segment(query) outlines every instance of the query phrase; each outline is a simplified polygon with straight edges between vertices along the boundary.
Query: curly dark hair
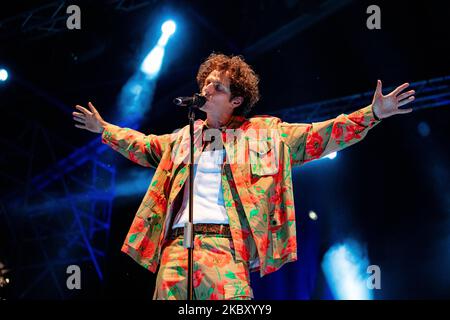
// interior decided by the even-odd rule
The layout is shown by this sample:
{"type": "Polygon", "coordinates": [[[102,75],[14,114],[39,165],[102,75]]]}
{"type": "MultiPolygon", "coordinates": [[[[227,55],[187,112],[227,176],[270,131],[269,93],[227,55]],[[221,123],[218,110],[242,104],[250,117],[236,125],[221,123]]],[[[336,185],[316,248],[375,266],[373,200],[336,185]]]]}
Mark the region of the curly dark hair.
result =
{"type": "Polygon", "coordinates": [[[216,70],[220,72],[225,71],[230,80],[231,99],[240,96],[244,99],[241,105],[234,110],[233,115],[247,115],[260,98],[258,85],[259,83],[259,77],[249,65],[244,60],[242,56],[227,55],[219,53],[213,53],[200,65],[196,79],[200,89],[201,90],[207,77],[212,71],[216,70]]]}

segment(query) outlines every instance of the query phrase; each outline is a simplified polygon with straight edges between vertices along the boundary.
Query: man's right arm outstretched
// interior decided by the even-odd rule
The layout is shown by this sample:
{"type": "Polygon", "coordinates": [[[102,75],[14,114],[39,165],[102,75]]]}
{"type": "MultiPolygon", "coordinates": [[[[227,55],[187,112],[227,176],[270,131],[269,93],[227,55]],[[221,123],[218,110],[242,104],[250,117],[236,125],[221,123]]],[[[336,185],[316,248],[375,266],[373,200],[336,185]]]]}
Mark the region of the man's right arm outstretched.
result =
{"type": "Polygon", "coordinates": [[[109,145],[113,149],[117,151],[130,160],[145,167],[157,167],[166,148],[170,143],[173,138],[173,134],[158,135],[147,135],[132,129],[120,127],[109,123],[104,120],[91,102],[88,102],[89,110],[79,105],[74,106],[81,112],[73,112],[73,117],[76,122],[75,127],[93,132],[102,134],[102,142],[109,145]]]}

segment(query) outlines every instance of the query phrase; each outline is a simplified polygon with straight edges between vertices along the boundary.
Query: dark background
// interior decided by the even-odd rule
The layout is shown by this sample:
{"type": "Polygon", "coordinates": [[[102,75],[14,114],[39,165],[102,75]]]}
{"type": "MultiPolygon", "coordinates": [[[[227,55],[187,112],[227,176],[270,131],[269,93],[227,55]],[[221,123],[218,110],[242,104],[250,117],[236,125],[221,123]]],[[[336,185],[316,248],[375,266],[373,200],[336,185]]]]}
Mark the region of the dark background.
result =
{"type": "MultiPolygon", "coordinates": [[[[147,133],[165,134],[186,124],[186,114],[171,104],[173,97],[197,92],[195,77],[199,64],[212,52],[243,55],[261,77],[261,100],[250,115],[268,113],[276,115],[281,109],[373,90],[379,78],[387,87],[450,75],[448,42],[450,38],[449,11],[442,1],[415,2],[403,1],[354,1],[341,2],[286,0],[280,1],[149,1],[138,10],[117,10],[117,1],[78,1],[82,11],[82,29],[53,32],[42,28],[26,31],[20,28],[19,20],[0,25],[0,64],[9,70],[10,81],[0,85],[0,108],[2,116],[1,195],[0,258],[12,272],[7,294],[9,298],[56,299],[138,298],[149,300],[153,292],[155,277],[119,251],[152,173],[109,151],[108,161],[116,166],[116,181],[128,181],[138,172],[149,177],[141,192],[116,197],[113,202],[109,232],[101,261],[104,279],[100,282],[90,262],[81,262],[83,273],[83,290],[75,292],[56,290],[49,275],[44,275],[30,291],[26,289],[39,273],[37,269],[23,269],[30,256],[36,262],[45,250],[21,245],[30,232],[25,226],[27,217],[14,209],[13,200],[23,204],[33,186],[31,179],[92,140],[96,135],[75,128],[70,114],[75,104],[85,105],[91,100],[106,120],[113,119],[119,93],[146,53],[155,43],[161,23],[169,16],[177,21],[177,32],[167,46],[162,69],[154,93],[153,106],[137,129],[147,133]],[[304,15],[315,18],[309,25],[287,28],[283,39],[277,38],[254,48],[257,41],[304,15]],[[370,30],[366,27],[367,7],[373,3],[381,7],[382,30],[370,30]]],[[[377,299],[429,299],[450,297],[450,213],[449,158],[448,143],[450,114],[448,104],[386,119],[372,130],[362,142],[339,153],[337,159],[308,164],[293,171],[295,199],[298,225],[299,261],[288,265],[275,274],[259,279],[256,273],[253,278],[255,299],[328,299],[330,293],[320,268],[320,258],[332,244],[348,238],[356,239],[366,246],[371,264],[380,265],[382,272],[382,289],[374,293],[377,299]],[[430,128],[429,135],[420,135],[419,124],[430,128]],[[310,209],[318,213],[318,221],[308,219],[310,209]]],[[[51,2],[47,0],[0,5],[0,22],[51,2]]],[[[57,248],[65,244],[55,238],[46,245],[57,248]]],[[[64,270],[60,265],[54,269],[57,276],[64,278],[64,270]]],[[[58,204],[48,211],[58,215],[58,204]]],[[[349,112],[358,109],[362,105],[350,105],[349,112]]]]}

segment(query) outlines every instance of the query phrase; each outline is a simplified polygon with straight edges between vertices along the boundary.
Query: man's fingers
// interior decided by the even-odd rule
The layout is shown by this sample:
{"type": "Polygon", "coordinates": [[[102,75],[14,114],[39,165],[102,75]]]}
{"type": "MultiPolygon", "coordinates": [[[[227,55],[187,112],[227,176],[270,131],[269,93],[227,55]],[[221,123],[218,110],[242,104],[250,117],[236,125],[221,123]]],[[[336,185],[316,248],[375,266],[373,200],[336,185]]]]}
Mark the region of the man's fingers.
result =
{"type": "Polygon", "coordinates": [[[75,127],[82,129],[87,129],[87,127],[83,125],[81,125],[75,124],[75,127]]]}
{"type": "Polygon", "coordinates": [[[74,117],[73,119],[76,121],[77,121],[84,124],[86,123],[86,120],[83,118],[74,117]]]}
{"type": "Polygon", "coordinates": [[[382,84],[381,80],[377,80],[377,84],[376,91],[377,94],[382,95],[382,84]]]}
{"type": "Polygon", "coordinates": [[[398,107],[400,107],[409,103],[413,101],[415,98],[416,97],[412,96],[408,98],[403,100],[398,103],[398,107]]]}
{"type": "Polygon", "coordinates": [[[407,98],[413,95],[414,93],[415,95],[415,91],[414,90],[410,90],[410,91],[400,94],[397,98],[399,101],[407,98]]]}
{"type": "Polygon", "coordinates": [[[98,112],[91,102],[88,102],[88,105],[90,109],[92,112],[93,113],[98,113],[98,112]]]}
{"type": "Polygon", "coordinates": [[[407,109],[398,109],[397,113],[399,114],[403,114],[412,112],[414,110],[411,108],[407,109]]]}
{"type": "Polygon", "coordinates": [[[396,88],[392,93],[393,94],[396,96],[396,95],[409,86],[409,83],[405,83],[401,85],[396,88]]]}
{"type": "Polygon", "coordinates": [[[79,105],[76,105],[75,107],[86,115],[92,115],[92,112],[91,112],[85,108],[79,105]]]}
{"type": "Polygon", "coordinates": [[[84,114],[82,113],[76,112],[71,113],[74,115],[72,116],[83,117],[84,117],[84,114]]]}

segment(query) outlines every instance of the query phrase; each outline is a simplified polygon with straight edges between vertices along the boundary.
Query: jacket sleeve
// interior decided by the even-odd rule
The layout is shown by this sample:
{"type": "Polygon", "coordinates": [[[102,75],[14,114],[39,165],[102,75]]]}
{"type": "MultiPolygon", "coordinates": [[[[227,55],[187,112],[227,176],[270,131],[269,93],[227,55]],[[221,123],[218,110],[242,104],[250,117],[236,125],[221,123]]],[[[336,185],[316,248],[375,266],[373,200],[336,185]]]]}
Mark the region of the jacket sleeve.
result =
{"type": "Polygon", "coordinates": [[[289,146],[291,157],[291,165],[300,165],[309,161],[323,157],[333,152],[341,150],[360,141],[366,136],[367,132],[381,121],[375,118],[371,104],[348,115],[342,114],[335,118],[326,121],[307,124],[279,122],[278,125],[282,141],[289,146]]]}
{"type": "Polygon", "coordinates": [[[113,149],[132,161],[145,167],[151,167],[156,168],[158,165],[164,152],[175,138],[176,133],[161,135],[147,135],[132,129],[126,128],[122,128],[116,125],[108,124],[102,133],[102,143],[109,145],[113,149]]]}

